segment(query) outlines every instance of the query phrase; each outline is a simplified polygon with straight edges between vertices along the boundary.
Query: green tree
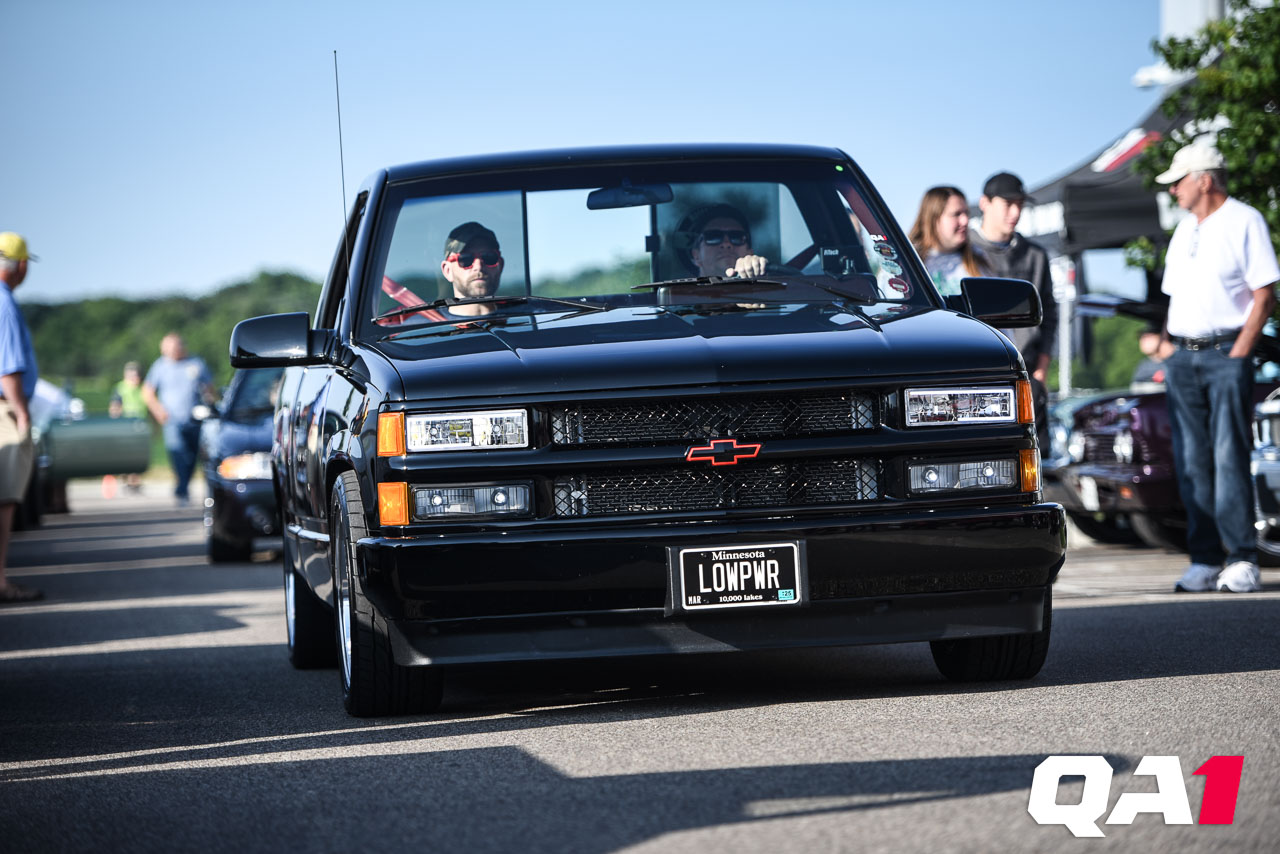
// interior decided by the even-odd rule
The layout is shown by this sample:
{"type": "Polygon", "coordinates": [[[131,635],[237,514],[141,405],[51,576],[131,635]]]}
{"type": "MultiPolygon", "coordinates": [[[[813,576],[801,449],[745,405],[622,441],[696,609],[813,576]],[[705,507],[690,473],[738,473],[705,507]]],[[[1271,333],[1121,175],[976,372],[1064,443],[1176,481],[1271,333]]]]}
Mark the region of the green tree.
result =
{"type": "MultiPolygon", "coordinates": [[[[1141,154],[1134,167],[1149,188],[1157,188],[1154,177],[1167,168],[1175,152],[1224,119],[1230,124],[1217,131],[1217,146],[1226,162],[1229,194],[1259,210],[1267,220],[1272,241],[1280,251],[1280,131],[1280,5],[1253,6],[1248,0],[1228,0],[1226,18],[1211,22],[1193,37],[1152,43],[1155,51],[1172,70],[1194,72],[1194,79],[1174,91],[1161,106],[1167,116],[1188,115],[1194,119],[1188,127],[1178,128],[1141,154]]],[[[1152,269],[1160,262],[1160,248],[1149,242],[1126,246],[1128,263],[1152,269]]]]}

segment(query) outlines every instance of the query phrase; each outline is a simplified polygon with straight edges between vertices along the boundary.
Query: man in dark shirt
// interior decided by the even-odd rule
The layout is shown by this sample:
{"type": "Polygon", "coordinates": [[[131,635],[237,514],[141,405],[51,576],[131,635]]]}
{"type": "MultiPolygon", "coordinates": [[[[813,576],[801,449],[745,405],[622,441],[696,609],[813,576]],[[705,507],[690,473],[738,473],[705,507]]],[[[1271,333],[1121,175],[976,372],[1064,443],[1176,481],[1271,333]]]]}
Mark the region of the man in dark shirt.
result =
{"type": "Polygon", "coordinates": [[[1017,347],[1031,376],[1036,423],[1042,450],[1048,447],[1047,394],[1045,385],[1055,343],[1058,320],[1058,308],[1054,297],[1047,253],[1042,247],[1017,233],[1016,228],[1028,197],[1020,178],[1008,172],[999,172],[986,181],[979,204],[982,217],[980,229],[970,231],[970,241],[993,276],[1020,279],[1030,282],[1039,294],[1043,308],[1043,321],[1039,327],[1001,330],[1017,347]]]}

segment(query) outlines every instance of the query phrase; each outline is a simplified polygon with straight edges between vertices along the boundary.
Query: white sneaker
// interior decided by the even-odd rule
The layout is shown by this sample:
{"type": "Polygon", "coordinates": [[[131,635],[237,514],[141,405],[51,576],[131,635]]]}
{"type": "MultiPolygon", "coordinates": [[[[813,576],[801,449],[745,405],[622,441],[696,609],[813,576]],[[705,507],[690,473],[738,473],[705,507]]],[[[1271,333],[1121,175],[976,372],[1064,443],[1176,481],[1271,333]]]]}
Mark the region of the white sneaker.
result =
{"type": "Polygon", "coordinates": [[[1193,562],[1180,579],[1175,584],[1175,592],[1206,592],[1214,590],[1220,571],[1219,567],[1193,562]]]}
{"type": "Polygon", "coordinates": [[[1256,564],[1246,561],[1237,561],[1227,565],[1217,580],[1217,590],[1222,592],[1245,593],[1262,591],[1259,570],[1256,564]]]}

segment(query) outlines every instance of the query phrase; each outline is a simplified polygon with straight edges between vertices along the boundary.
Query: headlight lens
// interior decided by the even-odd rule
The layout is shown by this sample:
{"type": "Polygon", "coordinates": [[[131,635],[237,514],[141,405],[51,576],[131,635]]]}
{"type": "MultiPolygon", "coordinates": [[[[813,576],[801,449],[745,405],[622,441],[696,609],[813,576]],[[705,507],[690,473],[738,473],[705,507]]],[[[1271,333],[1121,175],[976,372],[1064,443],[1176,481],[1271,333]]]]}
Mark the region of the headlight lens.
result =
{"type": "Polygon", "coordinates": [[[1121,429],[1115,436],[1113,442],[1113,453],[1118,461],[1128,464],[1133,462],[1134,456],[1134,443],[1133,436],[1130,430],[1126,429],[1121,429]]]}
{"type": "Polygon", "coordinates": [[[528,446],[528,416],[526,410],[498,410],[492,411],[407,415],[406,420],[406,443],[408,452],[458,450],[488,448],[523,448],[528,446]]]}
{"type": "Polygon", "coordinates": [[[905,393],[906,413],[906,426],[911,427],[982,423],[1014,423],[1017,419],[1015,392],[1012,387],[994,388],[907,389],[905,393]]]}
{"type": "Polygon", "coordinates": [[[257,452],[227,457],[218,465],[218,473],[222,477],[229,480],[269,480],[272,476],[270,454],[265,452],[257,452]]]}
{"type": "Polygon", "coordinates": [[[506,516],[525,516],[531,513],[531,490],[528,484],[499,484],[501,485],[414,487],[414,517],[420,519],[428,519],[501,515],[506,516]]]}
{"type": "Polygon", "coordinates": [[[964,491],[988,489],[1004,489],[1018,487],[1018,462],[1012,459],[995,459],[966,462],[927,462],[910,464],[908,469],[910,490],[912,494],[918,494],[948,491],[964,491]]]}
{"type": "Polygon", "coordinates": [[[1080,462],[1084,460],[1086,449],[1086,441],[1084,433],[1074,429],[1069,435],[1067,446],[1067,451],[1070,458],[1073,462],[1080,462]]]}

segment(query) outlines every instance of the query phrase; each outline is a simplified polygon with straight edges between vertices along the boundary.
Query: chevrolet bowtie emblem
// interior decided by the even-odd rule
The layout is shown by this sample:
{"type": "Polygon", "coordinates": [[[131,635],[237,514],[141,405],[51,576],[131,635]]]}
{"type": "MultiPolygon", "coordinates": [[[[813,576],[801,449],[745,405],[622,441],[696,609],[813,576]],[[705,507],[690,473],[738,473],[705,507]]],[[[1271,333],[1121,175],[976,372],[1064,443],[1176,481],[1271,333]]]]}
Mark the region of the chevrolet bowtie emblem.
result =
{"type": "Polygon", "coordinates": [[[739,443],[733,439],[718,439],[712,441],[710,445],[690,447],[685,456],[686,461],[692,462],[705,461],[710,461],[713,466],[735,465],[742,459],[747,459],[756,457],[763,446],[758,443],[739,443]]]}

